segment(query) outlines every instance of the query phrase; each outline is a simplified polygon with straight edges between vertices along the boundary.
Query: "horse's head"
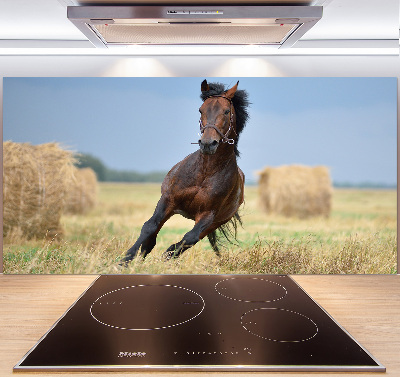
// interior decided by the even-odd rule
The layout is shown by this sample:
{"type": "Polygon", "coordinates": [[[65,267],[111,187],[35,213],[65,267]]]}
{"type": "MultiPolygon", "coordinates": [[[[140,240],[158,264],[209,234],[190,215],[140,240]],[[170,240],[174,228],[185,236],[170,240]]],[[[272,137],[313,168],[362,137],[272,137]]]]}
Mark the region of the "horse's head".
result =
{"type": "MultiPolygon", "coordinates": [[[[201,137],[199,141],[200,151],[205,154],[214,154],[219,146],[220,142],[231,144],[235,144],[235,139],[233,138],[236,134],[235,126],[236,120],[234,107],[232,103],[232,99],[237,89],[239,81],[237,84],[220,95],[213,95],[205,99],[199,110],[201,115],[200,122],[200,127],[201,137]]],[[[206,80],[204,80],[201,85],[202,92],[205,92],[209,90],[209,86],[206,80]]]]}

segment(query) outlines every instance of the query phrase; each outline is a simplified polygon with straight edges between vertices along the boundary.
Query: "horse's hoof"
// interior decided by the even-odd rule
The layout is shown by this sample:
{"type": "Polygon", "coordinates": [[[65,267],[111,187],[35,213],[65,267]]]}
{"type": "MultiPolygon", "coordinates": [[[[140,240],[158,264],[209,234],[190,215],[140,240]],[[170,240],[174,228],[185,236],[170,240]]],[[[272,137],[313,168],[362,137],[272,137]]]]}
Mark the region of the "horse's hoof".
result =
{"type": "Polygon", "coordinates": [[[118,264],[118,266],[122,268],[123,267],[128,267],[129,263],[130,261],[131,263],[132,258],[126,256],[120,260],[118,264]]]}
{"type": "Polygon", "coordinates": [[[172,252],[169,252],[167,251],[162,254],[162,259],[165,261],[167,261],[171,259],[172,257],[172,252]]]}
{"type": "Polygon", "coordinates": [[[170,261],[168,260],[174,259],[178,257],[178,255],[176,255],[175,251],[167,251],[169,250],[165,251],[162,255],[162,256],[165,261],[170,261]]]}
{"type": "Polygon", "coordinates": [[[120,270],[121,270],[128,267],[128,265],[129,265],[127,261],[121,261],[117,264],[117,268],[120,270]]]}

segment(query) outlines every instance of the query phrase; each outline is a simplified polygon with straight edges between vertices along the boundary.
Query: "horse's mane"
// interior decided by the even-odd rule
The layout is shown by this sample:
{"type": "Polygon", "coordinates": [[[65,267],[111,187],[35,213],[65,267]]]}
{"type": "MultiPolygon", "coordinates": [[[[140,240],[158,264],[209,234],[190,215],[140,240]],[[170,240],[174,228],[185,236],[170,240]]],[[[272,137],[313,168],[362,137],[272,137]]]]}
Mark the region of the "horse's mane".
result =
{"type": "MultiPolygon", "coordinates": [[[[233,105],[235,109],[236,117],[236,132],[238,136],[237,142],[240,134],[244,128],[249,117],[247,109],[250,104],[246,90],[237,90],[232,100],[233,105]]],[[[218,83],[208,83],[209,87],[208,91],[201,92],[200,98],[204,101],[209,97],[215,95],[219,95],[223,93],[228,90],[224,84],[218,83]]],[[[239,156],[239,152],[237,148],[237,143],[236,141],[234,148],[236,156],[239,156]]]]}

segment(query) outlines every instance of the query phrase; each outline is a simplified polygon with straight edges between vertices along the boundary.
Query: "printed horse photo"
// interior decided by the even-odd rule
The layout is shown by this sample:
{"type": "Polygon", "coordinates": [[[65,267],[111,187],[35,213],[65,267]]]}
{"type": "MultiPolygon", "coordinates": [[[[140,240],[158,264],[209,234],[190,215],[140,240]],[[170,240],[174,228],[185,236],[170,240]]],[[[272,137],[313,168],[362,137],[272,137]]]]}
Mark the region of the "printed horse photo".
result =
{"type": "Polygon", "coordinates": [[[249,105],[247,91],[237,89],[239,82],[228,90],[221,83],[208,83],[205,79],[201,84],[201,98],[203,103],[200,109],[200,130],[199,149],[172,167],[166,176],[162,184],[161,191],[162,195],[151,218],[144,223],[139,237],[135,243],[127,252],[121,263],[127,263],[140,254],[143,258],[150,253],[156,244],[156,236],[166,221],[174,215],[179,214],[195,222],[194,227],[184,235],[181,241],[170,246],[163,255],[166,260],[177,257],[202,239],[207,236],[215,253],[219,255],[220,236],[224,236],[228,241],[230,236],[236,237],[237,222],[242,223],[238,211],[244,200],[244,186],[245,178],[243,173],[236,163],[239,152],[237,147],[239,136],[245,126],[248,116],[247,108],[249,105]]]}

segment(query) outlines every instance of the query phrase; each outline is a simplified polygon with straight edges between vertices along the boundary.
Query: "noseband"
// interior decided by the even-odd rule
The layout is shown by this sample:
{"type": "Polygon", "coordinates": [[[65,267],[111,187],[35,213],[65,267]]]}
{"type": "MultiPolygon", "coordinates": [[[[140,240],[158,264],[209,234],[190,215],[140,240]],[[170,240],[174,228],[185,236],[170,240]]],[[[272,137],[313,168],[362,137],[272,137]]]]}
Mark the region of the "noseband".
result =
{"type": "Polygon", "coordinates": [[[230,103],[230,111],[231,115],[230,118],[230,122],[228,131],[224,134],[217,128],[215,124],[209,124],[207,123],[204,127],[200,116],[199,124],[200,126],[200,136],[203,134],[206,128],[212,128],[217,131],[217,133],[221,136],[221,140],[223,143],[227,143],[231,145],[235,144],[235,140],[227,137],[232,129],[236,136],[237,135],[233,127],[232,128],[233,122],[233,106],[232,101],[228,98],[222,95],[216,95],[208,97],[204,100],[215,97],[220,97],[225,99],[229,101],[230,103]]]}

